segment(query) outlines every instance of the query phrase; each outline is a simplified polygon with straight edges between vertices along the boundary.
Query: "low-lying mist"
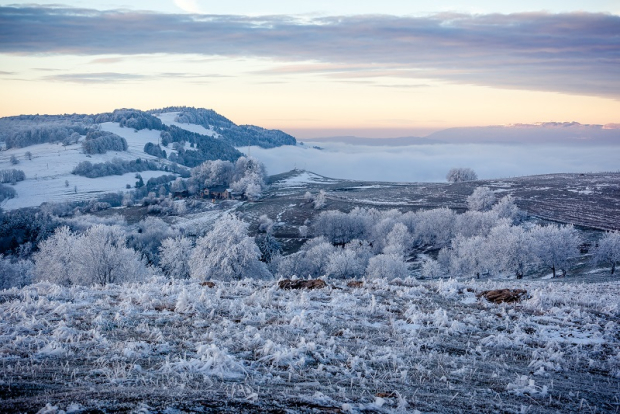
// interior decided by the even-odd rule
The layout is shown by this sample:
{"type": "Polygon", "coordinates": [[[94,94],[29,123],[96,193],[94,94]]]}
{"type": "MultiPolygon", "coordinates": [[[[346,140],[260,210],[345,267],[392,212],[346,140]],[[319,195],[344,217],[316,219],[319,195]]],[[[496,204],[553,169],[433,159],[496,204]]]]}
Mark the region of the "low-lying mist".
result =
{"type": "Polygon", "coordinates": [[[263,149],[258,147],[240,148],[243,152],[248,152],[266,165],[269,174],[277,174],[297,168],[311,171],[328,177],[369,181],[414,182],[444,182],[447,171],[453,167],[470,167],[476,171],[480,179],[487,179],[553,173],[578,173],[616,171],[620,170],[620,146],[595,146],[591,147],[577,146],[541,145],[445,144],[401,146],[376,146],[350,145],[339,143],[319,143],[305,142],[305,145],[285,146],[273,149],[263,149]],[[320,150],[312,145],[320,146],[320,150]]]}

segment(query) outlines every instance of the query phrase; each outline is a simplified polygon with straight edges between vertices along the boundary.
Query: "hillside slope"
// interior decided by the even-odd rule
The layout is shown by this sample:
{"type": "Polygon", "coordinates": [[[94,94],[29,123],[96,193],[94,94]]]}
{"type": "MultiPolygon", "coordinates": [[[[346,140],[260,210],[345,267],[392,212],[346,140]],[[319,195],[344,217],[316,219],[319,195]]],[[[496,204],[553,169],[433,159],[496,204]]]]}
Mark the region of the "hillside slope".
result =
{"type": "Polygon", "coordinates": [[[8,210],[39,205],[45,202],[60,202],[86,200],[108,192],[121,192],[134,185],[136,172],[140,172],[145,182],[149,179],[177,173],[185,168],[195,167],[205,161],[218,159],[234,161],[243,155],[236,147],[255,145],[271,148],[281,145],[295,145],[296,139],[280,131],[268,130],[254,126],[239,126],[212,110],[181,107],[150,111],[122,109],[100,114],[28,115],[0,118],[0,171],[16,169],[24,172],[26,179],[9,187],[2,183],[7,194],[16,191],[17,196],[10,199],[0,196],[0,207],[8,210]],[[132,170],[120,175],[129,163],[136,164],[146,161],[148,165],[141,171],[132,170]],[[75,174],[78,165],[82,175],[75,174]],[[84,176],[85,170],[91,178],[84,176]]]}

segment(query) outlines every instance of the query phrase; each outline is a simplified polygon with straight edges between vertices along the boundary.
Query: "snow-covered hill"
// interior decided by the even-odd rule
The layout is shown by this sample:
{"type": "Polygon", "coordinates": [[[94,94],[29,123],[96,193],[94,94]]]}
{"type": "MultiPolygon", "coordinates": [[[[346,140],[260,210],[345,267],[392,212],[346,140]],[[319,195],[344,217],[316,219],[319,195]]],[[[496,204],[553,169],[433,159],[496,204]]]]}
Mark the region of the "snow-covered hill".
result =
{"type": "MultiPolygon", "coordinates": [[[[271,148],[281,145],[295,145],[295,139],[281,131],[264,129],[256,126],[236,124],[212,110],[183,107],[175,107],[144,112],[130,109],[122,109],[95,115],[26,115],[14,117],[0,118],[0,171],[16,169],[25,172],[26,180],[14,183],[13,189],[17,192],[16,198],[2,200],[0,207],[7,210],[40,205],[45,202],[60,202],[90,199],[104,193],[124,191],[136,183],[135,172],[95,178],[88,178],[72,174],[73,169],[84,161],[97,164],[113,161],[157,160],[163,170],[167,165],[177,164],[192,168],[207,160],[220,159],[234,161],[243,154],[234,148],[255,145],[271,148]],[[126,151],[108,151],[104,154],[87,154],[81,144],[87,139],[95,139],[90,134],[99,131],[113,133],[112,139],[118,144],[124,137],[128,147],[126,151]],[[145,154],[145,145],[151,143],[151,149],[145,154]]],[[[171,173],[167,171],[141,171],[144,181],[171,173]]]]}
{"type": "MultiPolygon", "coordinates": [[[[89,178],[71,174],[72,170],[82,161],[89,161],[94,164],[110,161],[116,158],[124,160],[134,160],[138,158],[156,160],[154,156],[144,153],[144,145],[148,142],[157,143],[160,131],[152,130],[135,131],[131,128],[121,128],[118,123],[105,123],[101,125],[102,130],[113,132],[126,139],[129,147],[128,151],[109,151],[104,154],[84,154],[81,145],[83,136],[77,144],[64,146],[59,143],[49,143],[34,145],[23,148],[13,148],[0,152],[0,170],[16,168],[25,172],[26,180],[19,182],[13,187],[17,192],[17,197],[4,201],[0,206],[6,210],[36,206],[46,202],[60,202],[90,199],[102,194],[110,192],[126,191],[126,184],[133,186],[136,182],[135,173],[94,178],[89,178]],[[11,156],[15,156],[19,162],[15,165],[11,163],[11,156]],[[26,157],[27,151],[32,154],[31,160],[26,157]]],[[[171,173],[164,171],[145,171],[140,173],[146,183],[148,179],[171,173]]]]}

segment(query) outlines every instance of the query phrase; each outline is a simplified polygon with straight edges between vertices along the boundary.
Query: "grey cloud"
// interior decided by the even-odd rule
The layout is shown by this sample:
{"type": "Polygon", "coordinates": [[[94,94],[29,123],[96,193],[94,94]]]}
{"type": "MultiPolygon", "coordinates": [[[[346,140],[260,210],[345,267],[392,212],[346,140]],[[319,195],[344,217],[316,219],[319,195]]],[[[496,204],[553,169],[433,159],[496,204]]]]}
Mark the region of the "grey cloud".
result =
{"type": "Polygon", "coordinates": [[[190,80],[198,80],[212,78],[216,78],[231,77],[227,75],[211,74],[203,74],[176,72],[139,74],[111,72],[99,72],[97,73],[69,73],[45,76],[40,79],[45,80],[76,83],[101,83],[122,82],[137,81],[161,78],[174,78],[190,80]]]}
{"type": "Polygon", "coordinates": [[[463,83],[500,87],[573,93],[620,98],[620,16],[588,13],[551,14],[541,12],[501,15],[438,14],[425,17],[368,16],[330,17],[301,21],[293,17],[281,16],[248,17],[244,16],[165,14],[139,12],[33,7],[0,7],[0,53],[49,53],[85,55],[108,54],[122,55],[164,53],[238,57],[242,56],[271,58],[283,61],[312,61],[344,67],[326,72],[343,77],[372,76],[374,71],[390,73],[395,77],[431,78],[463,83]],[[347,65],[364,66],[371,62],[372,68],[356,75],[356,69],[347,69],[347,65]]]}
{"type": "Polygon", "coordinates": [[[89,84],[106,83],[123,82],[141,80],[145,78],[145,76],[141,75],[110,72],[105,72],[103,73],[77,73],[53,75],[43,77],[43,79],[53,81],[76,83],[89,84]]]}

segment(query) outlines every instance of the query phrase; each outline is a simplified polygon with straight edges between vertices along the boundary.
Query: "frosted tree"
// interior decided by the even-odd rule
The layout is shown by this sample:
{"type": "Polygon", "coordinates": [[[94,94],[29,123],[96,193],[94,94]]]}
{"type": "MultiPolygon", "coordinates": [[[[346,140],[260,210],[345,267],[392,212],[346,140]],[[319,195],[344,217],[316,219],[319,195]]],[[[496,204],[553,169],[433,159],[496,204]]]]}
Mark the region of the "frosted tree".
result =
{"type": "Polygon", "coordinates": [[[355,252],[357,259],[362,267],[362,271],[367,268],[369,260],[374,256],[372,247],[368,241],[355,239],[345,245],[345,249],[355,252]]]}
{"type": "Polygon", "coordinates": [[[547,226],[537,226],[532,229],[530,233],[533,240],[534,253],[538,260],[544,265],[550,268],[555,279],[557,270],[561,270],[564,277],[573,259],[577,257],[579,253],[579,246],[581,242],[579,235],[572,225],[565,225],[561,226],[555,225],[549,225],[547,226]]]}
{"type": "Polygon", "coordinates": [[[258,230],[259,232],[268,233],[272,233],[273,227],[275,222],[271,219],[265,214],[264,214],[259,217],[258,224],[258,230]]]}
{"type": "Polygon", "coordinates": [[[439,278],[445,274],[444,270],[438,261],[429,258],[423,261],[420,271],[421,275],[427,278],[439,278]]]}
{"type": "Polygon", "coordinates": [[[311,240],[302,247],[305,254],[305,258],[309,269],[308,275],[318,277],[326,274],[330,255],[337,249],[334,246],[321,237],[319,237],[311,240]]]}
{"type": "Polygon", "coordinates": [[[269,274],[264,264],[259,261],[261,253],[253,238],[247,235],[248,224],[231,215],[227,215],[217,221],[213,229],[203,237],[198,239],[190,259],[190,273],[192,277],[201,280],[217,279],[222,280],[239,280],[246,277],[257,278],[267,278],[269,274]]]}
{"type": "Polygon", "coordinates": [[[446,177],[447,181],[453,183],[467,181],[474,181],[478,179],[477,174],[470,168],[465,168],[462,167],[458,168],[452,168],[448,173],[446,177]]]}
{"type": "Polygon", "coordinates": [[[28,260],[13,260],[0,254],[0,290],[7,289],[14,287],[22,287],[32,282],[33,276],[33,263],[28,260]]]}
{"type": "Polygon", "coordinates": [[[174,181],[173,181],[170,187],[171,192],[180,193],[188,189],[187,188],[187,187],[184,180],[180,177],[179,177],[174,181]]]}
{"type": "Polygon", "coordinates": [[[77,269],[77,262],[75,259],[75,246],[77,239],[67,226],[63,226],[56,229],[53,235],[39,244],[39,251],[34,255],[35,267],[34,272],[37,280],[47,280],[51,282],[62,284],[71,284],[74,280],[77,269]]]}
{"type": "Polygon", "coordinates": [[[241,157],[236,161],[234,166],[233,181],[238,181],[244,177],[251,175],[255,175],[262,185],[264,183],[267,176],[264,164],[263,164],[255,158],[247,156],[249,157],[241,157]]]}
{"type": "Polygon", "coordinates": [[[319,210],[317,209],[322,209],[326,204],[326,194],[324,190],[320,190],[318,194],[314,197],[313,203],[314,209],[319,210]]]}
{"type": "Polygon", "coordinates": [[[99,284],[118,283],[141,280],[147,275],[147,270],[138,253],[134,250],[126,247],[126,235],[120,227],[116,226],[95,225],[90,228],[80,237],[75,245],[75,259],[78,269],[77,275],[78,279],[74,283],[99,284]]]}
{"type": "Polygon", "coordinates": [[[456,216],[455,233],[465,237],[471,237],[479,235],[482,236],[487,236],[491,230],[491,229],[504,222],[510,223],[510,220],[506,219],[500,220],[498,214],[492,211],[485,212],[477,211],[468,211],[462,214],[456,216]]]}
{"type": "Polygon", "coordinates": [[[516,205],[514,199],[511,195],[507,195],[499,200],[491,209],[500,218],[510,219],[513,223],[517,223],[523,219],[524,214],[516,205]]]}
{"type": "Polygon", "coordinates": [[[382,252],[385,254],[392,254],[401,256],[405,256],[409,249],[411,242],[411,237],[406,226],[401,223],[396,223],[386,238],[386,245],[382,252]]]}
{"type": "Polygon", "coordinates": [[[244,193],[248,200],[253,201],[259,200],[261,198],[263,189],[261,185],[256,182],[251,182],[246,186],[245,191],[244,193]]]}
{"type": "Polygon", "coordinates": [[[330,210],[321,213],[314,223],[314,234],[324,236],[332,243],[337,244],[345,244],[354,239],[363,239],[366,233],[366,226],[363,217],[359,215],[345,213],[335,210],[330,210]]]}
{"type": "Polygon", "coordinates": [[[143,254],[149,263],[157,265],[159,249],[161,243],[164,239],[174,237],[178,235],[178,231],[169,225],[161,219],[157,217],[148,217],[136,224],[137,232],[132,233],[128,241],[128,245],[143,254]]]}
{"type": "Polygon", "coordinates": [[[216,186],[227,186],[232,182],[235,168],[233,164],[229,161],[217,160],[212,161],[206,161],[200,165],[191,169],[190,172],[191,176],[188,185],[188,189],[190,189],[194,192],[202,192],[206,188],[216,186]]]}
{"type": "Polygon", "coordinates": [[[186,279],[190,277],[190,270],[189,263],[193,247],[193,243],[191,239],[180,236],[168,238],[163,240],[159,249],[160,254],[159,259],[160,266],[166,275],[171,278],[178,279],[186,279]]]}
{"type": "Polygon", "coordinates": [[[594,251],[594,261],[598,264],[605,264],[611,266],[611,274],[615,274],[616,267],[620,262],[620,232],[616,231],[608,232],[599,240],[598,245],[594,251]]]}
{"type": "Polygon", "coordinates": [[[403,261],[402,257],[394,254],[381,254],[370,258],[366,271],[367,278],[385,278],[389,279],[398,278],[405,278],[408,276],[409,272],[407,264],[403,261]]]}
{"type": "Polygon", "coordinates": [[[456,213],[448,208],[441,208],[422,211],[416,213],[415,231],[414,236],[415,241],[418,245],[425,246],[443,247],[449,244],[454,234],[456,218],[456,213]]]}
{"type": "Polygon", "coordinates": [[[307,241],[297,253],[283,257],[278,264],[277,271],[278,275],[285,277],[290,277],[295,275],[301,277],[318,277],[327,274],[327,268],[331,254],[337,249],[323,237],[317,237],[307,241]]]}
{"type": "Polygon", "coordinates": [[[188,209],[187,208],[187,204],[185,200],[181,200],[174,202],[174,206],[173,209],[174,213],[178,216],[182,216],[186,214],[188,209]]]}
{"type": "Polygon", "coordinates": [[[267,263],[271,263],[276,257],[280,255],[282,249],[280,244],[274,236],[270,232],[265,234],[261,234],[256,237],[256,243],[259,248],[261,254],[260,261],[267,263]]]}
{"type": "Polygon", "coordinates": [[[492,229],[488,237],[488,247],[491,261],[496,272],[507,272],[512,273],[520,280],[536,262],[536,258],[534,252],[534,244],[532,236],[521,227],[503,224],[492,229]]]}
{"type": "Polygon", "coordinates": [[[135,194],[132,192],[128,192],[124,194],[122,200],[122,205],[125,206],[133,206],[135,202],[135,194]]]}
{"type": "Polygon", "coordinates": [[[234,166],[231,188],[235,191],[242,194],[250,200],[256,200],[260,198],[262,191],[266,185],[266,179],[267,175],[264,165],[259,161],[252,157],[240,157],[236,162],[234,166]]]}
{"type": "MultiPolygon", "coordinates": [[[[369,240],[372,240],[374,249],[376,253],[381,253],[388,243],[388,236],[396,224],[403,224],[398,222],[402,215],[398,210],[390,210],[385,212],[381,212],[370,224],[371,229],[370,233],[370,237],[367,236],[369,240]]],[[[366,235],[360,231],[360,235],[355,237],[361,237],[366,235]]],[[[364,221],[360,221],[360,226],[365,225],[364,221]]]]}
{"type": "Polygon", "coordinates": [[[89,285],[96,284],[119,283],[130,281],[140,280],[146,276],[147,270],[138,253],[131,249],[126,247],[126,236],[119,226],[107,226],[99,224],[89,228],[84,234],[80,235],[73,234],[67,227],[61,227],[49,238],[40,244],[40,250],[35,256],[35,275],[38,280],[48,280],[56,283],[67,284],[84,284],[89,285]]]}
{"type": "Polygon", "coordinates": [[[494,192],[484,185],[483,187],[477,187],[471,195],[467,197],[466,202],[469,210],[478,211],[487,211],[491,209],[496,200],[494,192]]]}
{"type": "Polygon", "coordinates": [[[366,268],[354,250],[348,249],[339,249],[330,255],[326,273],[335,278],[353,278],[360,277],[363,275],[366,268]]]}
{"type": "Polygon", "coordinates": [[[481,274],[487,273],[491,266],[489,252],[486,238],[481,236],[477,236],[466,238],[458,234],[453,241],[452,239],[451,247],[449,251],[449,263],[450,273],[455,276],[475,276],[480,279],[481,274]]]}

